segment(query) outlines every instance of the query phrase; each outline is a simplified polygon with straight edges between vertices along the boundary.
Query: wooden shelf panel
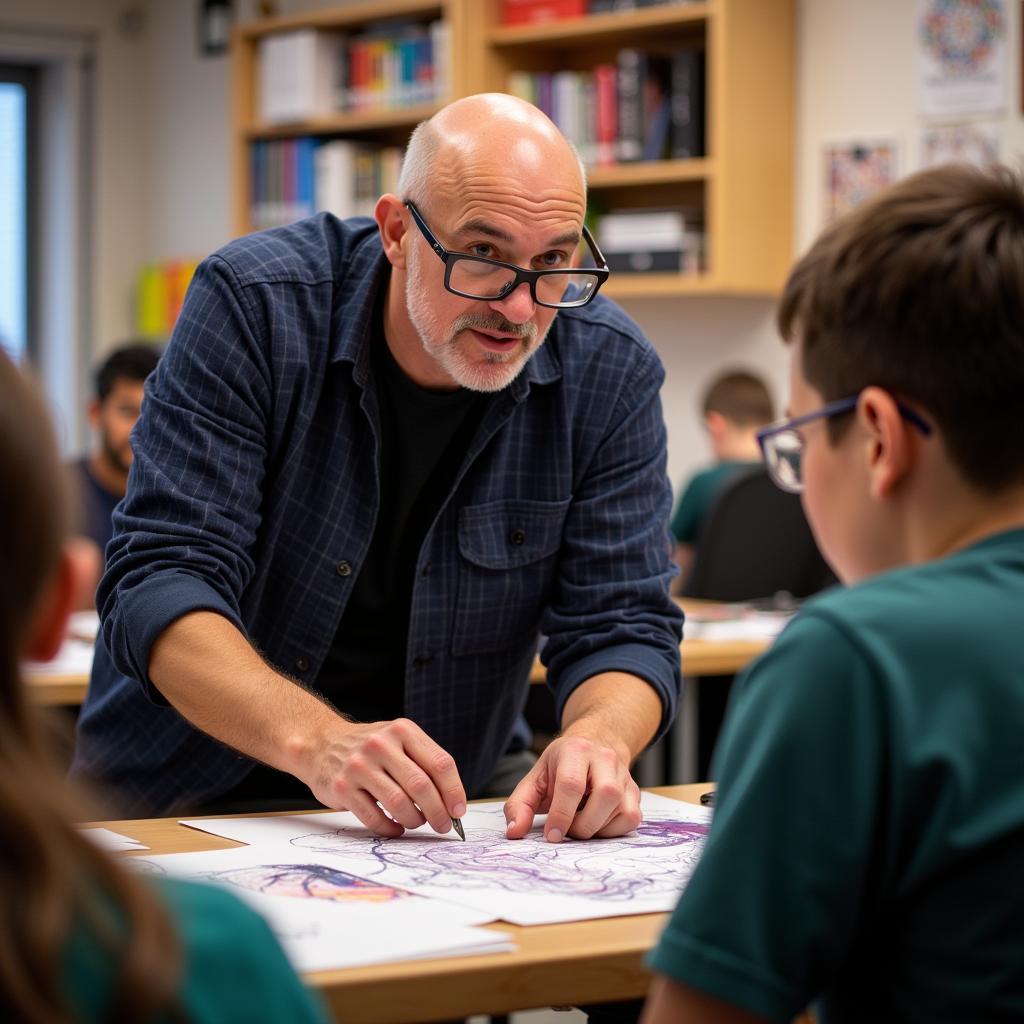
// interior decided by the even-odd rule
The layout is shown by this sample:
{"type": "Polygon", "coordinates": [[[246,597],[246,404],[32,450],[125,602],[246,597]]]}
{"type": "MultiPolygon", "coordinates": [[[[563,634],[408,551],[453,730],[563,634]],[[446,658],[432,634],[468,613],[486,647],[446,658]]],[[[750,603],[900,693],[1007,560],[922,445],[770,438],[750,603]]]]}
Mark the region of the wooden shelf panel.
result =
{"type": "Polygon", "coordinates": [[[244,128],[245,136],[249,141],[265,139],[287,138],[306,135],[352,134],[382,132],[407,126],[412,127],[435,113],[441,107],[442,103],[427,103],[385,110],[371,110],[359,112],[342,112],[320,119],[293,124],[272,125],[256,123],[244,128]]]}
{"type": "Polygon", "coordinates": [[[490,45],[497,48],[530,47],[560,47],[613,39],[618,43],[626,44],[639,38],[648,37],[655,31],[690,27],[701,29],[708,19],[712,5],[708,3],[693,3],[679,6],[670,5],[627,12],[616,12],[535,24],[497,27],[488,32],[487,40],[490,45]]]}
{"type": "Polygon", "coordinates": [[[446,14],[446,4],[440,0],[365,0],[340,8],[335,8],[265,19],[241,24],[236,30],[242,38],[251,39],[270,34],[306,28],[323,29],[342,29],[393,18],[410,17],[426,20],[446,14]]]}
{"type": "Polygon", "coordinates": [[[650,161],[589,168],[587,172],[588,187],[592,189],[663,184],[685,181],[701,181],[710,178],[713,173],[713,164],[708,158],[697,159],[650,161]]]}

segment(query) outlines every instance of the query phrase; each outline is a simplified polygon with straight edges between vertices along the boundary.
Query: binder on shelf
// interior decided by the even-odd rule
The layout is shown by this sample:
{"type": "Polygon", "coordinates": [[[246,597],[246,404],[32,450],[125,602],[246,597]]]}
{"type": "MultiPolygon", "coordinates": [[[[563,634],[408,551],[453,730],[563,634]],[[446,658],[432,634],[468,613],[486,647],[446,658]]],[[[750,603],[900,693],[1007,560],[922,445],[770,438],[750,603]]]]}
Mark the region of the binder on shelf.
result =
{"type": "Polygon", "coordinates": [[[325,32],[314,29],[301,29],[267,35],[260,40],[258,57],[259,71],[258,112],[261,120],[270,124],[296,123],[327,115],[334,109],[338,74],[345,39],[341,34],[325,32]]]}

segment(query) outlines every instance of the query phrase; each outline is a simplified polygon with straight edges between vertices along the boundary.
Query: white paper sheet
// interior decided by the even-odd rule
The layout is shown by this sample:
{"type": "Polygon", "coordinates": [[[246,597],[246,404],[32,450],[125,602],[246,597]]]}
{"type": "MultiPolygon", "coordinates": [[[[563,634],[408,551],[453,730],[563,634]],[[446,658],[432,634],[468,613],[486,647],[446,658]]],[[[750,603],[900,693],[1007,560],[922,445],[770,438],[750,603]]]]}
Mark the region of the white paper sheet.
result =
{"type": "Polygon", "coordinates": [[[265,917],[297,970],[316,971],[419,958],[483,954],[514,949],[514,943],[506,934],[472,926],[494,919],[492,914],[434,900],[354,877],[306,852],[287,845],[263,844],[235,849],[132,858],[126,863],[145,874],[170,876],[215,884],[230,890],[265,917]]]}
{"type": "Polygon", "coordinates": [[[183,824],[259,847],[287,845],[294,851],[358,877],[481,909],[513,924],[531,925],[671,910],[700,856],[712,813],[702,807],[644,793],[642,798],[645,820],[637,832],[623,838],[549,844],[543,839],[541,818],[524,840],[507,840],[502,802],[473,805],[464,817],[466,843],[450,835],[436,835],[426,825],[394,840],[373,836],[348,812],[278,817],[189,820],[183,824]]]}
{"type": "Polygon", "coordinates": [[[150,848],[135,839],[105,828],[95,827],[79,829],[86,837],[104,849],[111,851],[146,850],[150,848]]]}

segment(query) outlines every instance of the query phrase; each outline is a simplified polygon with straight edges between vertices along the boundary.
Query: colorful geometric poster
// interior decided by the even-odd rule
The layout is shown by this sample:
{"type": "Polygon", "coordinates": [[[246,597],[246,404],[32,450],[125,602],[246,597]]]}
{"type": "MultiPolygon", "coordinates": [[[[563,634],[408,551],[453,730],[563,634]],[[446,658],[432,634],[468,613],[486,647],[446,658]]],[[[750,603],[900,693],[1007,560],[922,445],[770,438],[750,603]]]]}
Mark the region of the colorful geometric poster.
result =
{"type": "Polygon", "coordinates": [[[997,125],[990,123],[966,122],[928,127],[923,131],[921,146],[921,166],[924,168],[946,163],[968,163],[980,166],[986,166],[999,161],[999,135],[997,125]]]}
{"type": "Polygon", "coordinates": [[[917,32],[918,74],[920,112],[927,116],[997,112],[1005,108],[1007,99],[1006,12],[1003,0],[918,0],[917,32]]]}
{"type": "Polygon", "coordinates": [[[873,193],[894,181],[897,175],[897,157],[896,144],[891,140],[878,140],[827,144],[824,151],[826,182],[826,220],[830,221],[852,209],[873,193]]]}

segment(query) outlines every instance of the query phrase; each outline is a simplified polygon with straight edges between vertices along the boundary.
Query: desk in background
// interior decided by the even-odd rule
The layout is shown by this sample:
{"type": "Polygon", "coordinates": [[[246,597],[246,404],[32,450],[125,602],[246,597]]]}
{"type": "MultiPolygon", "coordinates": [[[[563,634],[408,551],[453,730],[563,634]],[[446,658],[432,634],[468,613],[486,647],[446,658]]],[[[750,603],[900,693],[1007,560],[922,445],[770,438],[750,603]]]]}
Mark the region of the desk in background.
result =
{"type": "MultiPolygon", "coordinates": [[[[665,914],[651,914],[521,928],[501,922],[491,927],[514,936],[517,951],[481,956],[414,961],[308,974],[306,981],[322,993],[336,1019],[352,1024],[404,1024],[462,1018],[475,1014],[504,1014],[516,1010],[638,998],[644,995],[651,977],[642,964],[664,924],[665,914]]],[[[176,818],[101,822],[97,824],[131,837],[150,847],[147,855],[217,849],[242,845],[179,825],[176,818]]],[[[658,788],[660,794],[697,803],[707,784],[658,788]]]]}

